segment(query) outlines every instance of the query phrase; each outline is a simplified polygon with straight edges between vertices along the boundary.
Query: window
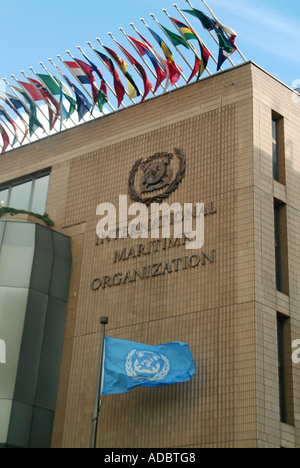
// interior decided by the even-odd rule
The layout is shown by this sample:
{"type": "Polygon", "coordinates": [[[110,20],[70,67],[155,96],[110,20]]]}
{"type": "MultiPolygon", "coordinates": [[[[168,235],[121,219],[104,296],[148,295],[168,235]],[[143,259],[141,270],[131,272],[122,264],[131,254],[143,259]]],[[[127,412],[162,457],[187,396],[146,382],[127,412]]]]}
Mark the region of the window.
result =
{"type": "Polygon", "coordinates": [[[281,292],[287,295],[289,294],[288,264],[287,237],[286,207],[286,205],[279,202],[280,201],[275,200],[274,205],[274,226],[275,248],[275,257],[276,279],[276,287],[277,291],[281,292]]]}
{"type": "Polygon", "coordinates": [[[294,415],[293,392],[292,366],[290,356],[291,343],[290,322],[290,318],[283,315],[279,314],[277,316],[277,336],[278,358],[278,372],[279,394],[279,399],[280,421],[292,425],[294,424],[294,415]]]}
{"type": "Polygon", "coordinates": [[[43,215],[45,213],[47,201],[50,173],[44,173],[22,180],[12,182],[1,188],[0,186],[0,206],[14,208],[31,212],[43,215]]]}
{"type": "Polygon", "coordinates": [[[273,168],[273,179],[278,182],[285,184],[285,160],[284,137],[284,121],[283,117],[276,113],[272,111],[272,146],[273,168]]]}

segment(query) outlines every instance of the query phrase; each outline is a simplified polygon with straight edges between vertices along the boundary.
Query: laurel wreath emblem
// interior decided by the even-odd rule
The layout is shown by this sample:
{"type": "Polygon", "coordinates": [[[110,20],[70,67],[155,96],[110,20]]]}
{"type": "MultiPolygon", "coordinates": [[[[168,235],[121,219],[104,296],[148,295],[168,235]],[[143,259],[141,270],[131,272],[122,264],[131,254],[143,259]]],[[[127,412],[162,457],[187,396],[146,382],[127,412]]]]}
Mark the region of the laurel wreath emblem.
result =
{"type": "Polygon", "coordinates": [[[133,365],[132,358],[135,353],[138,350],[134,349],[126,356],[125,368],[127,375],[130,377],[138,379],[139,378],[145,378],[150,381],[156,381],[164,379],[167,376],[170,371],[170,363],[166,356],[165,357],[162,353],[158,356],[163,360],[164,364],[160,372],[156,373],[153,377],[147,376],[148,377],[143,376],[139,376],[135,370],[133,369],[133,365]]]}
{"type": "MultiPolygon", "coordinates": [[[[168,187],[164,193],[156,195],[152,197],[148,197],[142,198],[137,192],[135,188],[135,177],[138,170],[142,164],[143,160],[142,158],[137,161],[134,165],[130,173],[129,178],[129,193],[134,200],[138,202],[146,204],[148,206],[154,202],[161,202],[165,199],[169,197],[178,187],[180,183],[184,177],[186,168],[186,159],[185,155],[182,150],[175,148],[174,149],[178,157],[180,162],[178,171],[174,180],[168,187]]],[[[149,160],[160,155],[158,152],[156,155],[152,156],[149,160]]]]}

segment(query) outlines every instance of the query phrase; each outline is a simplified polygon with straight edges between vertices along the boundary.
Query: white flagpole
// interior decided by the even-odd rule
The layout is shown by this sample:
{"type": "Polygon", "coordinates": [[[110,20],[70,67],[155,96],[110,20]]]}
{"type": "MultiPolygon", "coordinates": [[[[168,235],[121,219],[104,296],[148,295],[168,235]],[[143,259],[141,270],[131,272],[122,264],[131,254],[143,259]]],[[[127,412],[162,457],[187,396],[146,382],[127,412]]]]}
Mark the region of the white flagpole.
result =
{"type": "Polygon", "coordinates": [[[103,381],[103,368],[105,348],[105,327],[108,323],[108,317],[101,317],[100,322],[102,326],[102,334],[100,346],[99,358],[98,367],[96,388],[93,413],[92,426],[91,436],[90,443],[90,448],[96,448],[97,439],[98,421],[100,412],[101,404],[101,393],[103,381]]]}
{"type": "MultiPolygon", "coordinates": [[[[106,53],[110,53],[107,51],[106,50],[104,44],[102,43],[99,37],[96,38],[96,39],[103,48],[105,49],[106,53]]],[[[129,93],[128,92],[124,87],[125,91],[125,92],[128,97],[134,104],[136,103],[133,97],[131,100],[129,97],[129,93]]],[[[119,69],[120,67],[119,65],[111,54],[108,54],[112,57],[111,58],[115,63],[118,67],[119,69]]]]}
{"type": "MultiPolygon", "coordinates": [[[[217,39],[212,33],[212,32],[208,30],[208,32],[217,45],[219,46],[219,43],[217,39]]],[[[229,57],[228,59],[230,63],[234,66],[235,66],[235,65],[231,58],[229,57]]],[[[186,1],[192,9],[193,8],[194,8],[190,2],[191,1],[187,0],[186,1]]],[[[223,71],[222,67],[220,67],[220,70],[223,71]]]]}
{"type": "MultiPolygon", "coordinates": [[[[56,79],[55,78],[49,71],[45,66],[43,63],[44,62],[39,62],[39,63],[44,69],[53,81],[58,84],[56,79]]],[[[73,124],[76,125],[76,124],[71,117],[71,116],[69,117],[73,124]]]]}
{"type": "MultiPolygon", "coordinates": [[[[130,39],[125,32],[123,28],[120,27],[119,30],[121,30],[124,35],[130,44],[135,50],[137,54],[138,54],[152,74],[157,81],[157,76],[141,54],[140,53],[138,49],[135,45],[130,39]]],[[[166,92],[166,89],[162,83],[160,85],[166,92]]],[[[155,95],[156,95],[154,92],[152,93],[155,95]]]]}
{"type": "MultiPolygon", "coordinates": [[[[172,44],[173,44],[166,32],[163,30],[158,21],[153,13],[150,13],[150,15],[160,28],[168,38],[172,44]]],[[[176,64],[176,68],[186,83],[188,84],[188,80],[187,79],[183,73],[176,64]]],[[[176,46],[174,46],[176,50],[181,56],[186,62],[186,60],[183,56],[179,50],[176,46]]],[[[190,64],[188,64],[191,69],[192,71],[193,69],[190,64]]],[[[151,31],[150,32],[151,34],[151,31]]]]}
{"type": "MultiPolygon", "coordinates": [[[[89,59],[80,46],[77,46],[77,49],[80,50],[81,54],[85,57],[85,59],[89,60],[89,59]]],[[[112,106],[113,105],[109,103],[111,102],[107,102],[107,103],[112,110],[112,111],[116,111],[116,109],[112,106]]],[[[105,83],[112,93],[114,94],[114,92],[108,83],[107,84],[105,80],[105,83]]]]}
{"type": "MultiPolygon", "coordinates": [[[[201,0],[208,10],[212,15],[216,22],[218,22],[220,24],[221,28],[225,26],[222,23],[221,24],[215,15],[213,11],[208,5],[205,0],[201,0]]],[[[242,59],[246,62],[247,62],[247,60],[240,50],[236,44],[237,53],[238,52],[242,59]]],[[[227,28],[225,27],[225,31],[224,31],[227,35],[228,37],[228,33],[226,33],[226,30],[227,28]]],[[[233,33],[235,32],[233,31],[232,31],[233,33]]],[[[187,1],[189,0],[185,0],[187,1]]]]}
{"type": "MultiPolygon", "coordinates": [[[[102,59],[97,53],[93,46],[92,45],[90,41],[87,41],[87,43],[94,52],[96,56],[100,59],[106,68],[111,72],[106,64],[102,59]]],[[[114,95],[117,100],[117,96],[115,92],[107,83],[107,85],[111,91],[114,95]]],[[[122,101],[121,103],[122,107],[125,108],[127,108],[126,107],[122,101]]]]}

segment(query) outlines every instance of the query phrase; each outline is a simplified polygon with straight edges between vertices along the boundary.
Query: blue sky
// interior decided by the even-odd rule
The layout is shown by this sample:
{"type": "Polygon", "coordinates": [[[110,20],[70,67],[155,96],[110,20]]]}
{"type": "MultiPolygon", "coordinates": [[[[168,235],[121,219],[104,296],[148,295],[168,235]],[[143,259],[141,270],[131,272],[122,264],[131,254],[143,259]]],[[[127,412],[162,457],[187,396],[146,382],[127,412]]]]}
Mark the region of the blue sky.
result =
{"type": "MultiPolygon", "coordinates": [[[[149,25],[158,32],[160,31],[149,14],[153,12],[158,20],[170,29],[175,31],[171,23],[161,9],[166,8],[169,14],[180,20],[184,20],[173,6],[173,0],[109,0],[105,2],[97,0],[89,0],[85,3],[77,0],[54,0],[47,2],[32,0],[0,0],[0,41],[1,47],[0,78],[5,77],[14,85],[11,72],[18,78],[25,78],[19,73],[22,68],[28,75],[32,76],[28,69],[31,65],[37,72],[43,72],[38,62],[43,61],[51,72],[55,72],[47,60],[51,56],[60,67],[64,67],[55,56],[59,54],[66,59],[70,57],[64,52],[68,49],[79,58],[83,58],[76,48],[79,44],[93,61],[103,68],[86,43],[90,40],[94,46],[100,47],[94,38],[98,36],[108,46],[120,52],[106,32],[111,31],[119,42],[134,55],[133,49],[119,30],[121,25],[127,33],[134,34],[128,23],[133,22],[142,34],[153,44],[153,40],[140,20],[143,16],[149,25]]],[[[293,0],[222,0],[208,0],[208,3],[220,21],[237,32],[237,44],[247,60],[252,60],[289,86],[296,80],[300,80],[300,57],[298,43],[300,23],[299,1],[293,0]]],[[[203,29],[198,20],[187,15],[191,23],[202,39],[216,57],[218,52],[215,44],[207,32],[203,29]]],[[[201,0],[190,0],[193,6],[209,14],[201,0]]],[[[168,44],[174,53],[174,58],[185,71],[185,65],[169,42],[168,44]]],[[[237,65],[243,61],[236,52],[231,58],[237,65]]],[[[179,9],[189,8],[185,0],[178,0],[179,9]]],[[[216,72],[215,62],[209,61],[209,67],[212,73],[216,72]]],[[[187,50],[188,61],[193,64],[194,56],[187,50]]],[[[108,71],[104,69],[103,73],[107,78],[108,71]]]]}

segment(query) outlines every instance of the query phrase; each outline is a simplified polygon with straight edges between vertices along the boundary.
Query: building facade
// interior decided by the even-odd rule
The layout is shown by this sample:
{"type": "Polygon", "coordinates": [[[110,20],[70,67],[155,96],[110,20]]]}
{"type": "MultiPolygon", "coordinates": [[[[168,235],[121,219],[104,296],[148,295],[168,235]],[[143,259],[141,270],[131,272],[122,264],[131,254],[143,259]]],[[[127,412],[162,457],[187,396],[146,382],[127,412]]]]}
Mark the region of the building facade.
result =
{"type": "MultiPolygon", "coordinates": [[[[300,107],[291,90],[252,62],[242,65],[163,95],[5,154],[0,161],[0,198],[9,206],[18,207],[11,197],[19,198],[17,187],[30,182],[29,203],[35,205],[35,192],[54,224],[52,231],[69,239],[71,244],[72,265],[54,419],[52,428],[51,447],[89,447],[101,332],[100,316],[108,316],[107,336],[154,345],[174,341],[189,343],[196,367],[196,375],[188,382],[158,388],[136,388],[125,394],[103,396],[97,446],[116,448],[300,447],[300,365],[292,361],[293,344],[300,336],[299,288],[300,240],[300,158],[299,149],[300,107]],[[138,201],[177,203],[205,203],[205,243],[200,250],[187,250],[185,238],[120,238],[120,221],[117,217],[117,239],[98,239],[95,229],[100,218],[96,211],[99,204],[110,203],[119,210],[120,196],[127,196],[127,207],[138,201]],[[166,164],[160,178],[148,179],[153,162],[158,162],[156,169],[162,169],[162,160],[166,164]]],[[[16,218],[6,215],[2,222],[13,223],[16,218]]],[[[18,401],[22,401],[22,387],[18,385],[18,401]]],[[[4,375],[5,364],[0,364],[0,375],[4,375]]],[[[5,404],[0,392],[0,405],[5,404]]]]}

